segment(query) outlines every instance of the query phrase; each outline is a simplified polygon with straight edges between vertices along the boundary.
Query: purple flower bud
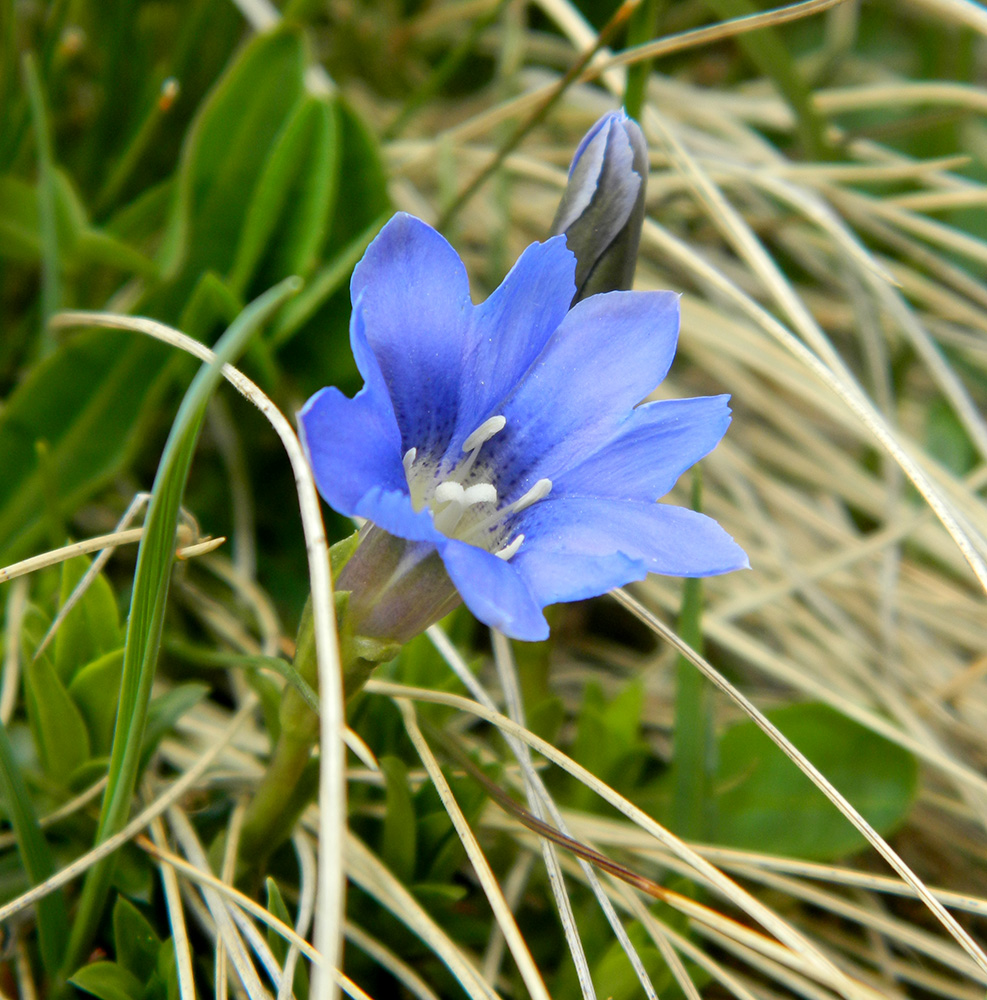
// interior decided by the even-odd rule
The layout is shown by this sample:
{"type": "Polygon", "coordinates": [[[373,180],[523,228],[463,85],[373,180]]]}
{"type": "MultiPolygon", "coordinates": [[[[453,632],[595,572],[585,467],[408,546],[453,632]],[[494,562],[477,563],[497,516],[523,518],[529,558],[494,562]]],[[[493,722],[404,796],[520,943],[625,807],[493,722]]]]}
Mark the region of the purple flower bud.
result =
{"type": "Polygon", "coordinates": [[[638,124],[621,110],[604,115],[590,130],[577,148],[570,170],[568,183],[551,229],[552,235],[565,234],[568,247],[577,258],[575,302],[601,292],[631,289],[645,209],[648,157],[646,141],[638,124]]]}

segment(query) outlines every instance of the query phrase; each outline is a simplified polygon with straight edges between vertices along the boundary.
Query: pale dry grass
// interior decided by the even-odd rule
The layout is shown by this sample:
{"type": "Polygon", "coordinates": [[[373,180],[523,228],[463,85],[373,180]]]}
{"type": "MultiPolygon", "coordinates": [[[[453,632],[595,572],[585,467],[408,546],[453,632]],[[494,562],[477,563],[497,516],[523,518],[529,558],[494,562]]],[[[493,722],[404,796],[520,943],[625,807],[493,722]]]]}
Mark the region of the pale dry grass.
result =
{"type": "MultiPolygon", "coordinates": [[[[689,1000],[699,997],[685,963],[700,965],[726,992],[745,1000],[795,995],[817,1000],[907,996],[915,990],[965,1000],[984,995],[987,961],[961,928],[943,928],[929,911],[894,904],[922,893],[951,912],[987,916],[987,652],[985,641],[987,432],[983,395],[943,354],[948,346],[969,368],[987,374],[987,292],[973,275],[987,260],[987,245],[934,217],[944,207],[984,204],[987,189],[955,174],[962,157],[917,162],[869,141],[850,141],[843,164],[793,162],[759,131],[792,132],[791,111],[765,86],[713,91],[656,76],[643,123],[652,146],[652,178],[637,286],[684,291],[680,357],[661,395],[730,391],[736,417],[726,440],[704,463],[704,507],[748,549],[754,569],[707,582],[704,633],[719,655],[735,665],[755,705],[808,697],[821,700],[915,753],[924,764],[919,805],[895,843],[923,883],[910,885],[867,860],[858,870],[681,842],[576,764],[526,731],[509,644],[496,639],[496,671],[475,679],[440,630],[432,638],[474,700],[371,682],[372,696],[394,698],[426,769],[411,779],[444,785],[413,708],[417,700],[455,705],[468,739],[472,716],[498,725],[514,755],[504,773],[534,815],[650,877],[676,872],[707,888],[709,904],[674,899],[692,934],[656,919],[639,894],[491,806],[471,830],[451,798],[445,800],[496,916],[484,955],[464,951],[362,842],[344,833],[338,788],[327,787],[295,837],[301,899],[298,928],[287,928],[229,886],[233,853],[217,879],[181,804],[194,788],[222,788],[239,797],[260,774],[266,741],[249,694],[234,714],[208,702],[191,711],[160,758],[182,777],[148,780],[144,812],[116,839],[59,874],[52,883],[69,882],[119,841],[135,838],[161,868],[185,1000],[194,995],[185,923],[193,920],[217,945],[216,996],[291,995],[261,930],[265,922],[292,943],[288,963],[319,958],[309,939],[313,918],[329,955],[346,936],[423,999],[434,990],[366,927],[343,927],[333,881],[344,849],[346,876],[405,922],[452,971],[469,997],[498,997],[501,966],[510,952],[533,996],[548,995],[511,914],[538,865],[546,864],[584,997],[596,996],[568,898],[572,886],[594,891],[636,968],[645,995],[656,995],[624,931],[623,918],[641,921],[689,1000]],[[947,401],[980,455],[976,468],[961,481],[923,447],[923,414],[935,398],[947,401]],[[550,799],[541,776],[544,759],[578,777],[622,814],[615,819],[562,810],[550,799]],[[492,833],[512,835],[524,850],[511,872],[496,872],[484,858],[484,840],[492,833]],[[906,344],[917,358],[904,385],[892,378],[891,358],[906,344]],[[906,181],[913,189],[889,196],[862,193],[861,185],[906,181]],[[315,864],[316,836],[322,831],[322,867],[315,864]]],[[[532,239],[543,237],[564,182],[564,166],[585,127],[620,98],[624,70],[603,52],[594,69],[609,92],[582,84],[573,87],[539,130],[504,160],[504,181],[488,185],[456,218],[455,241],[484,275],[492,238],[503,239],[510,259],[532,239]]],[[[454,190],[486,164],[502,138],[500,127],[535,106],[558,72],[503,52],[502,99],[434,110],[434,124],[386,146],[397,205],[433,220],[454,190]]],[[[201,605],[203,626],[235,649],[274,652],[285,637],[266,597],[240,568],[216,556],[201,562],[231,588],[230,604],[201,605]]],[[[895,79],[886,74],[816,95],[821,112],[914,105],[987,110],[987,89],[895,79]]],[[[649,726],[667,732],[673,691],[672,647],[663,643],[652,657],[611,650],[614,674],[639,672],[648,686],[649,726]]],[[[9,717],[24,593],[15,583],[7,604],[8,639],[0,715],[9,717]]],[[[592,38],[566,0],[539,0],[572,45],[553,47],[571,60],[592,38]]],[[[680,600],[679,582],[655,577],[633,591],[663,621],[674,620],[680,600]]],[[[923,0],[929,11],[987,32],[979,6],[957,0],[923,0]]],[[[567,697],[591,669],[574,647],[558,669],[567,697]]],[[[345,732],[339,707],[324,723],[323,745],[338,767],[345,732]]],[[[346,772],[349,780],[379,782],[372,750],[349,737],[361,763],[346,772]]],[[[339,975],[322,979],[320,994],[366,995],[339,975]]],[[[394,112],[361,95],[362,111],[383,124],[394,112]]],[[[507,37],[492,28],[484,42],[496,53],[507,37]]],[[[38,898],[34,891],[1,912],[6,917],[38,898]]],[[[87,805],[97,787],[49,819],[87,805]]],[[[737,704],[721,698],[722,718],[737,718],[737,704]]],[[[133,542],[138,528],[108,541],[133,542]]],[[[842,31],[839,8],[826,15],[842,31]]],[[[23,996],[32,989],[21,962],[23,996]]],[[[269,20],[266,4],[249,10],[269,20]]]]}

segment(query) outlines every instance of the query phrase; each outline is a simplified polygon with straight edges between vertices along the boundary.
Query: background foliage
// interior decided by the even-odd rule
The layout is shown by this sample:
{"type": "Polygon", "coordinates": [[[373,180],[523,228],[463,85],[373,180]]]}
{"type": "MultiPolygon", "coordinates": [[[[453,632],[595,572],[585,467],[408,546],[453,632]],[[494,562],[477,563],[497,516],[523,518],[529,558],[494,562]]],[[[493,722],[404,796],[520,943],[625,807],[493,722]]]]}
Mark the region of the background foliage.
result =
{"type": "MultiPolygon", "coordinates": [[[[310,939],[315,893],[316,806],[261,873],[236,858],[238,822],[278,729],[278,701],[309,579],[292,471],[265,418],[182,352],[132,330],[50,323],[64,309],[146,316],[217,348],[289,415],[321,386],[360,387],[348,345],[348,275],[375,233],[396,208],[438,221],[470,265],[476,298],[493,289],[523,246],[546,235],[577,140],[600,113],[626,99],[652,143],[652,174],[638,285],[685,292],[682,350],[663,395],[731,391],[736,421],[691,492],[750,551],[754,570],[683,591],[679,580],[648,580],[634,594],[754,701],[963,920],[945,930],[834,805],[741,709],[623,604],[608,599],[555,609],[551,642],[511,647],[460,612],[407,647],[348,708],[345,989],[378,997],[874,996],[982,997],[987,961],[964,932],[983,933],[987,808],[984,677],[986,297],[984,12],[962,0],[848,2],[760,31],[690,32],[760,10],[748,0],[644,0],[606,52],[676,37],[659,59],[597,65],[553,100],[552,88],[616,16],[610,0],[336,3],[194,0],[3,2],[0,34],[0,567],[50,550],[28,576],[2,570],[4,658],[0,682],[0,912],[5,917],[0,992],[61,996],[75,989],[108,1000],[310,992],[309,960],[200,877],[208,869],[310,939]],[[137,566],[130,536],[44,640],[90,566],[89,557],[56,553],[69,541],[115,532],[135,497],[155,485],[137,566]],[[112,855],[27,906],[19,898],[178,786],[171,808],[112,855]],[[497,709],[565,754],[550,767],[499,720],[482,722],[461,695],[497,709]],[[660,831],[682,836],[742,886],[734,893],[660,831]],[[589,844],[637,889],[579,866],[589,844]],[[498,169],[470,198],[460,197],[496,154],[498,169]],[[229,539],[212,553],[187,549],[204,535],[229,539]]],[[[350,526],[324,510],[332,541],[350,526]]],[[[298,793],[315,794],[314,761],[298,793]]]]}

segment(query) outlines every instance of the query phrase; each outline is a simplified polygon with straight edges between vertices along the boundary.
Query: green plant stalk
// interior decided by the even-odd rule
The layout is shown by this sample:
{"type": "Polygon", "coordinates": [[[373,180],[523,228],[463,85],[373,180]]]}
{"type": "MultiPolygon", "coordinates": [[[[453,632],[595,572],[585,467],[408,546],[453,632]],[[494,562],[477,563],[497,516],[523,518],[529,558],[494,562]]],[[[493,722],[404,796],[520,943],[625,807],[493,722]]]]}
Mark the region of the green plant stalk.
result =
{"type": "MultiPolygon", "coordinates": [[[[713,688],[687,659],[680,655],[677,661],[677,680],[672,774],[673,806],[677,834],[686,839],[703,840],[713,833],[714,807],[712,783],[716,765],[713,726],[713,688]]],[[[678,628],[679,636],[698,652],[702,652],[702,580],[698,578],[685,579],[678,628]]],[[[698,467],[693,470],[692,491],[692,508],[701,510],[701,475],[698,467]]]]}
{"type": "MultiPolygon", "coordinates": [[[[267,769],[247,809],[241,833],[240,856],[250,868],[260,868],[269,856],[290,834],[295,822],[308,801],[308,794],[297,793],[319,736],[319,717],[317,708],[313,709],[305,691],[317,688],[318,676],[313,616],[309,599],[304,608],[297,637],[293,669],[301,684],[285,688],[280,710],[280,733],[267,769]]],[[[336,608],[344,691],[347,700],[360,691],[373,670],[378,664],[394,657],[400,649],[396,644],[354,637],[346,622],[347,594],[336,592],[336,608]]],[[[334,576],[342,568],[334,564],[334,576]]],[[[339,546],[351,543],[347,538],[339,546]]]]}
{"type": "MultiPolygon", "coordinates": [[[[630,48],[647,42],[656,36],[659,20],[664,12],[667,0],[644,0],[634,13],[628,26],[626,47],[630,48]]],[[[647,81],[650,76],[653,60],[641,60],[628,68],[624,100],[624,106],[628,115],[639,122],[646,94],[647,81]]]]}
{"type": "Polygon", "coordinates": [[[38,181],[38,204],[42,254],[41,275],[41,318],[40,353],[42,357],[54,350],[54,340],[47,321],[61,307],[61,288],[60,259],[56,215],[53,158],[49,122],[37,65],[32,53],[24,55],[23,64],[35,134],[39,172],[38,181]]]}
{"type": "MultiPolygon", "coordinates": [[[[184,398],[173,425],[158,468],[138,556],[127,631],[119,706],[111,753],[107,788],[104,795],[95,843],[101,843],[121,829],[128,817],[137,778],[149,701],[161,639],[171,569],[174,559],[174,540],[180,504],[208,400],[222,378],[222,365],[236,359],[262,324],[300,285],[299,279],[290,277],[259,297],[245,309],[216,344],[216,360],[200,369],[184,398]]],[[[86,877],[62,970],[66,977],[85,957],[97,929],[109,889],[114,859],[110,857],[92,867],[86,877]]]]}
{"type": "MultiPolygon", "coordinates": [[[[834,151],[826,136],[826,121],[816,107],[809,87],[776,28],[766,27],[737,35],[737,43],[749,60],[763,73],[772,79],[796,117],[796,128],[803,151],[808,158],[819,160],[833,158],[834,151]]],[[[707,6],[724,20],[757,14],[761,9],[751,0],[706,0],[707,6]]]]}

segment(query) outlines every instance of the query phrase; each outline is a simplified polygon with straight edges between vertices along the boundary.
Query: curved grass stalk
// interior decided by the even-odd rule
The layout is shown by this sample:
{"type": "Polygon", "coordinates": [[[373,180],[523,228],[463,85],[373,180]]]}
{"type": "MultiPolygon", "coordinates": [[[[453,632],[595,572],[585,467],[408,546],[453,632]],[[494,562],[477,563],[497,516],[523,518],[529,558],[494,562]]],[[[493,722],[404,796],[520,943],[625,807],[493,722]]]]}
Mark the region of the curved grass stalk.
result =
{"type": "MultiPolygon", "coordinates": [[[[578,858],[583,873],[615,936],[632,966],[646,997],[656,998],[657,994],[644,965],[602,886],[595,870],[584,858],[578,858]]],[[[569,833],[563,816],[533,765],[527,745],[505,733],[505,737],[521,768],[533,815],[544,822],[543,806],[560,832],[565,836],[569,833]]],[[[496,710],[496,705],[439,626],[434,626],[427,632],[439,653],[475,699],[489,709],[496,710]]],[[[494,652],[510,710],[518,711],[520,703],[516,693],[516,669],[505,638],[494,632],[494,652]]],[[[556,888],[553,880],[553,886],[568,941],[582,949],[574,919],[571,928],[566,924],[570,918],[566,911],[571,909],[563,887],[556,888]]],[[[559,857],[556,847],[548,838],[542,837],[540,843],[550,874],[558,867],[559,857]]],[[[578,974],[586,956],[571,952],[578,974]]],[[[523,726],[523,720],[512,715],[513,721],[523,726]]],[[[583,975],[590,976],[588,962],[583,975]]]]}
{"type": "Polygon", "coordinates": [[[692,662],[710,682],[734,701],[745,713],[799,768],[869,842],[906,883],[910,885],[933,914],[982,971],[987,972],[987,955],[905,862],[828,780],[746,696],[730,683],[706,660],[687,645],[666,625],[626,592],[620,590],[612,592],[618,601],[692,662]]]}
{"type": "Polygon", "coordinates": [[[499,996],[492,986],[482,977],[470,959],[431,917],[405,887],[359,839],[351,834],[348,838],[346,847],[347,871],[353,882],[383,905],[421,939],[424,943],[446,966],[455,977],[466,994],[473,1000],[499,1000],[499,996]]]}
{"type": "Polygon", "coordinates": [[[843,982],[845,997],[857,996],[857,985],[848,979],[814,946],[798,931],[700,856],[696,851],[564,753],[506,717],[462,696],[371,679],[365,688],[367,692],[405,700],[417,700],[450,706],[483,719],[526,743],[533,749],[595,792],[601,798],[648,832],[660,843],[690,866],[710,886],[745,912],[779,941],[803,958],[807,967],[816,970],[825,978],[834,977],[843,982]]]}
{"type": "Polygon", "coordinates": [[[417,724],[413,707],[408,701],[400,700],[398,704],[407,734],[422,761],[476,873],[528,991],[535,1000],[550,1000],[548,992],[493,873],[448,784],[417,724]]]}
{"type": "MultiPolygon", "coordinates": [[[[321,756],[319,797],[324,833],[319,842],[319,899],[316,927],[317,945],[330,967],[336,968],[341,951],[342,925],[345,885],[343,857],[346,794],[342,745],[343,717],[341,675],[328,550],[317,492],[297,436],[284,416],[254,383],[229,364],[222,366],[222,375],[264,414],[280,438],[292,467],[305,537],[310,577],[321,698],[320,729],[321,756]]],[[[71,312],[56,317],[57,326],[93,325],[132,330],[153,337],[208,362],[216,355],[204,345],[167,326],[148,319],[101,313],[71,312]]],[[[336,985],[329,980],[314,994],[331,1000],[336,985]]]]}
{"type": "MultiPolygon", "coordinates": [[[[175,954],[178,985],[180,1000],[194,1000],[196,996],[192,963],[192,955],[186,926],[177,876],[174,867],[162,862],[159,867],[175,954]]],[[[149,825],[153,840],[160,848],[166,844],[166,834],[161,816],[156,816],[149,825]]]]}
{"type": "Polygon", "coordinates": [[[50,878],[0,907],[0,925],[51,892],[85,874],[93,865],[110,856],[124,844],[133,839],[155,819],[196,786],[217,758],[256,710],[258,703],[256,696],[251,695],[245,701],[226,728],[185,773],[177,779],[150,805],[143,810],[121,830],[60,870],[50,878]]]}

